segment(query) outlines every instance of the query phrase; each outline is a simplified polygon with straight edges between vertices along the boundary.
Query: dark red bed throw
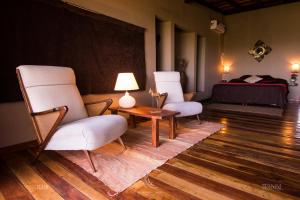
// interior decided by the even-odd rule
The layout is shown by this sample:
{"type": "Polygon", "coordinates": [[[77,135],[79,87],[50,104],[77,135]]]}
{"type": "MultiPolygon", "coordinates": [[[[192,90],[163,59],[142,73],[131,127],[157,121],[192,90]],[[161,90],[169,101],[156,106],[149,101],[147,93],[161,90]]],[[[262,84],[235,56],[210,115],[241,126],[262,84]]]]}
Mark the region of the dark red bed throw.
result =
{"type": "Polygon", "coordinates": [[[220,83],[215,85],[214,85],[212,93],[212,102],[228,103],[245,104],[271,105],[278,106],[282,107],[282,108],[286,106],[287,102],[288,87],[287,84],[261,83],[220,83]]]}

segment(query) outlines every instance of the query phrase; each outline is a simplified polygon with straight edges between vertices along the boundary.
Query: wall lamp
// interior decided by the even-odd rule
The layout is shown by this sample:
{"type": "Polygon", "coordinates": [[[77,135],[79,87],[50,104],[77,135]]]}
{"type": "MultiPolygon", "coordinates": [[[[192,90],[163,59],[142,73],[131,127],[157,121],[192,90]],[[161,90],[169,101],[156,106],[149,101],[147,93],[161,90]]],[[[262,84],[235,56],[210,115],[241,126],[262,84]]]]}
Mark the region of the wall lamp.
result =
{"type": "Polygon", "coordinates": [[[230,70],[230,65],[227,64],[226,63],[223,67],[222,82],[227,82],[227,78],[226,75],[229,74],[230,70]]]}
{"type": "Polygon", "coordinates": [[[300,65],[297,63],[293,64],[292,64],[291,68],[291,72],[290,85],[292,86],[296,86],[298,85],[297,81],[297,77],[300,69],[300,65]]]}

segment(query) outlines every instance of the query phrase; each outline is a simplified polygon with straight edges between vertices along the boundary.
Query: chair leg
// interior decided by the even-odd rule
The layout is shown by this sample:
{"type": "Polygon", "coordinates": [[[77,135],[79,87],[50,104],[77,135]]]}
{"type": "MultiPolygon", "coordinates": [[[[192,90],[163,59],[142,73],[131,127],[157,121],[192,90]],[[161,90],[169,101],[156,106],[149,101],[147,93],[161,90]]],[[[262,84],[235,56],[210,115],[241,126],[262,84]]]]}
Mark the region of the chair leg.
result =
{"type": "Polygon", "coordinates": [[[199,114],[195,115],[197,116],[197,119],[200,125],[202,122],[200,118],[200,115],[199,114]]]}
{"type": "Polygon", "coordinates": [[[120,136],[118,139],[119,143],[124,147],[125,151],[127,148],[124,144],[120,136]]]}
{"type": "Polygon", "coordinates": [[[33,150],[32,153],[36,155],[34,155],[34,161],[33,159],[32,163],[34,166],[37,162],[40,156],[42,151],[39,151],[35,152],[33,150]]]}
{"type": "Polygon", "coordinates": [[[93,162],[91,158],[91,152],[87,150],[84,150],[84,152],[89,162],[91,167],[93,170],[93,172],[96,172],[96,169],[93,162]]]}

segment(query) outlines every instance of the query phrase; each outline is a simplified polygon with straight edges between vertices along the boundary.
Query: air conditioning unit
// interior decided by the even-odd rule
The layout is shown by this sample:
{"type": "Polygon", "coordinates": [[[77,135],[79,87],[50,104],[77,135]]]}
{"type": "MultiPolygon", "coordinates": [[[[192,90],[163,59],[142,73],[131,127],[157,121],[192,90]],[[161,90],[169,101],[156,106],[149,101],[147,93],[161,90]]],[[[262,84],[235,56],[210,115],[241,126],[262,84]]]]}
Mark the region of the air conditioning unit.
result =
{"type": "Polygon", "coordinates": [[[225,25],[223,23],[219,22],[216,20],[211,20],[210,25],[210,29],[218,33],[223,34],[225,33],[226,29],[225,25]]]}

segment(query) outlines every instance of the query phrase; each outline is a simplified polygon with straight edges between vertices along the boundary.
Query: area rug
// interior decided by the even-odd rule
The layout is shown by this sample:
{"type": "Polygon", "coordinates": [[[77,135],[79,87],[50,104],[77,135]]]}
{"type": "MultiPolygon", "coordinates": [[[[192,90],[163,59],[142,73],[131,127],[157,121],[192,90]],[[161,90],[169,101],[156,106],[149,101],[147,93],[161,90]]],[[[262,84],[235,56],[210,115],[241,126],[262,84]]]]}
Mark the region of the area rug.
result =
{"type": "Polygon", "coordinates": [[[216,110],[234,112],[238,112],[251,114],[260,115],[270,116],[277,117],[282,117],[283,113],[284,110],[280,108],[275,107],[259,106],[254,106],[250,105],[244,106],[246,105],[227,104],[215,103],[211,103],[213,104],[209,104],[205,105],[205,109],[212,110],[216,110]]]}
{"type": "Polygon", "coordinates": [[[224,125],[212,122],[202,122],[201,124],[196,120],[191,121],[182,121],[180,122],[176,131],[177,136],[175,140],[168,139],[168,123],[164,122],[160,123],[160,145],[157,149],[151,146],[151,122],[146,122],[138,124],[137,128],[129,129],[122,137],[124,142],[128,150],[124,150],[120,143],[114,142],[96,150],[93,155],[93,160],[98,171],[93,173],[87,160],[82,151],[58,151],[62,156],[81,167],[89,173],[96,177],[111,189],[117,193],[121,192],[143,177],[175,156],[202,140],[221,129],[224,125]]]}

